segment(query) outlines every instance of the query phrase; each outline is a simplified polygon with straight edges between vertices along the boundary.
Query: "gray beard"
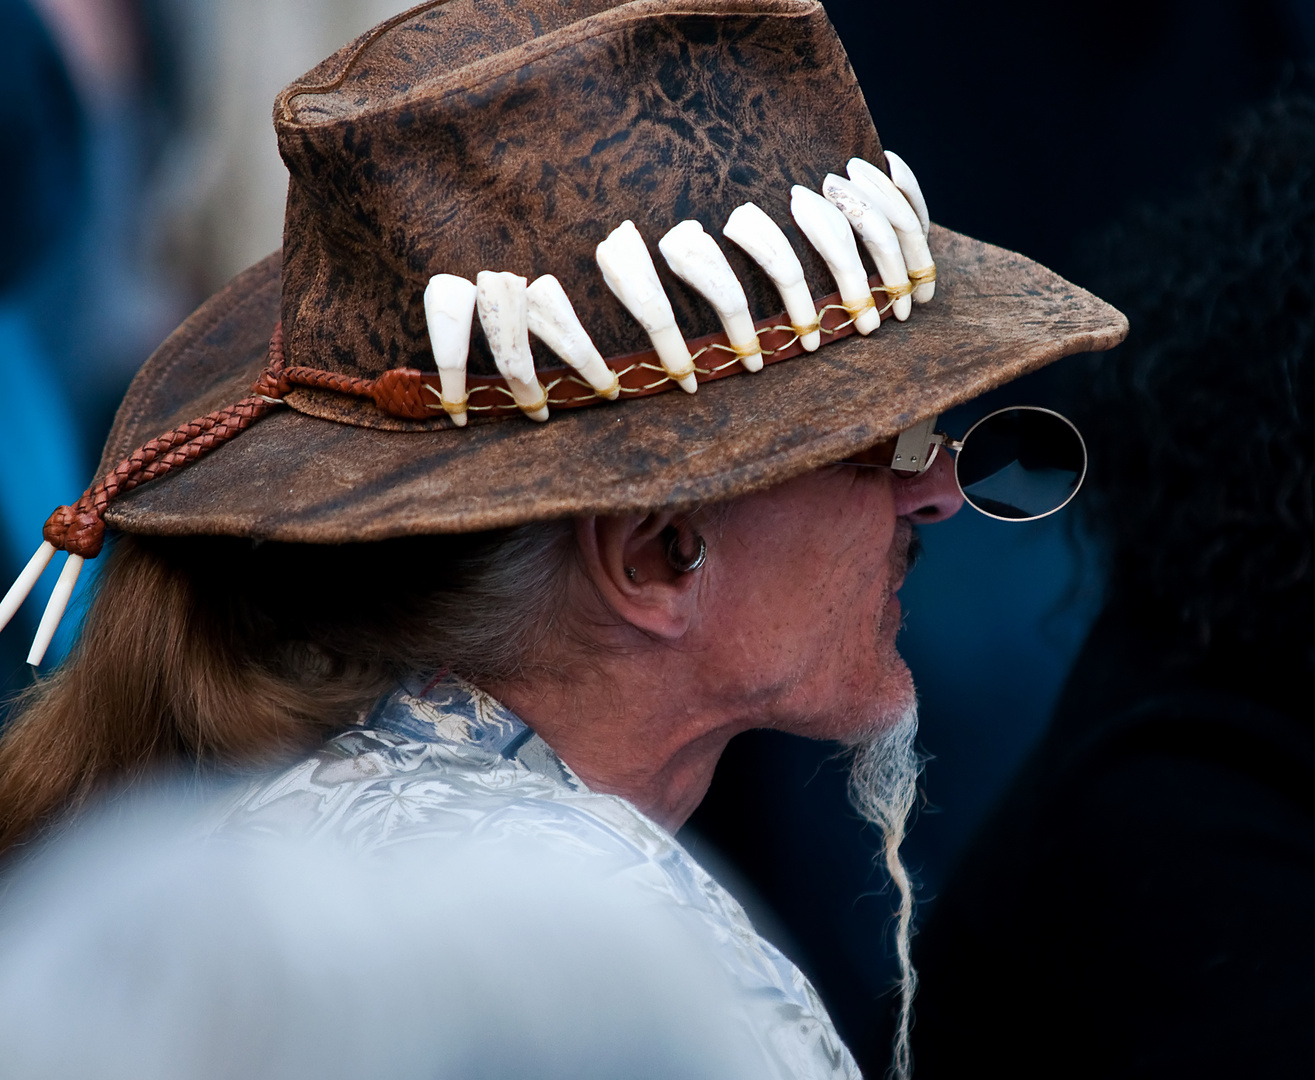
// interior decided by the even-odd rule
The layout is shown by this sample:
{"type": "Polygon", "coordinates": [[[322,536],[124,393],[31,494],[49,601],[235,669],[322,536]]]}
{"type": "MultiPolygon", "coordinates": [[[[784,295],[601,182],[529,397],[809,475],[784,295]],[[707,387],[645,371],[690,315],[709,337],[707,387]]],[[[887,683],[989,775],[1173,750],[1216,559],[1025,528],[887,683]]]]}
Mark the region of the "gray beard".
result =
{"type": "Polygon", "coordinates": [[[897,724],[852,746],[853,759],[849,783],[850,801],[865,819],[878,827],[882,835],[884,863],[900,895],[896,937],[896,945],[900,968],[900,1012],[893,1048],[891,1075],[897,1080],[906,1080],[911,1074],[911,1056],[909,1042],[912,1003],[917,987],[917,976],[911,962],[910,944],[914,889],[898,852],[905,835],[907,819],[915,801],[922,762],[915,748],[917,729],[917,703],[910,703],[897,724]]]}

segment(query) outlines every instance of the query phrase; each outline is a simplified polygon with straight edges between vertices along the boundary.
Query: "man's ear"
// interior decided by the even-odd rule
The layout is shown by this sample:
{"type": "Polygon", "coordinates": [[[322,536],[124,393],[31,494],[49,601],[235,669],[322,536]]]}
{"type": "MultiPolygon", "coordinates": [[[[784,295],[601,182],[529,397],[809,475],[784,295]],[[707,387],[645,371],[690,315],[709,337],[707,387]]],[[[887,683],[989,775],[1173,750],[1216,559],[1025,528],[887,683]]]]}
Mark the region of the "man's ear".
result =
{"type": "Polygon", "coordinates": [[[668,640],[677,640],[687,631],[695,610],[699,581],[699,573],[682,573],[672,568],[666,552],[674,532],[679,550],[691,548],[688,515],[658,512],[646,515],[596,516],[575,519],[576,539],[584,572],[602,599],[622,621],[647,634],[668,640]]]}

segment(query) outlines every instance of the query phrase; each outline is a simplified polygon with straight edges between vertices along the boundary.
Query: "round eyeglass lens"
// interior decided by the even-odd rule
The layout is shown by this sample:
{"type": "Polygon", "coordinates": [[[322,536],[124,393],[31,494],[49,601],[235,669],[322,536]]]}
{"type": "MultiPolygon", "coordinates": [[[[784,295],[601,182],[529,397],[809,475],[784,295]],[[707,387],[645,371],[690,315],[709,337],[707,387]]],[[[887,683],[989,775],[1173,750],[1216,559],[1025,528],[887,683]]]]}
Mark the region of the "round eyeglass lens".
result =
{"type": "Polygon", "coordinates": [[[955,463],[956,477],[966,500],[979,511],[997,519],[1017,521],[1036,519],[1057,511],[1070,501],[1080,487],[1086,472],[1086,448],[1074,424],[1052,410],[1025,406],[996,411],[976,423],[963,438],[955,463]]]}

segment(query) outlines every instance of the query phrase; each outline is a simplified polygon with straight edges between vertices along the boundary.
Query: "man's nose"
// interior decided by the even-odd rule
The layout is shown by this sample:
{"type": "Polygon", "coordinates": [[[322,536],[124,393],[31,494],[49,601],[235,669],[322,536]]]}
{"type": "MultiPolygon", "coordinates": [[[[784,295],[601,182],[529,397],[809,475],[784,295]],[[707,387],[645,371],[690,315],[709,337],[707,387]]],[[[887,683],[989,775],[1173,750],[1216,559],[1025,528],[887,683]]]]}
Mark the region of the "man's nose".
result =
{"type": "Polygon", "coordinates": [[[937,455],[930,468],[922,473],[909,476],[896,472],[893,489],[897,516],[906,517],[918,524],[937,522],[953,516],[963,505],[964,499],[954,475],[954,463],[951,453],[943,449],[937,455]]]}

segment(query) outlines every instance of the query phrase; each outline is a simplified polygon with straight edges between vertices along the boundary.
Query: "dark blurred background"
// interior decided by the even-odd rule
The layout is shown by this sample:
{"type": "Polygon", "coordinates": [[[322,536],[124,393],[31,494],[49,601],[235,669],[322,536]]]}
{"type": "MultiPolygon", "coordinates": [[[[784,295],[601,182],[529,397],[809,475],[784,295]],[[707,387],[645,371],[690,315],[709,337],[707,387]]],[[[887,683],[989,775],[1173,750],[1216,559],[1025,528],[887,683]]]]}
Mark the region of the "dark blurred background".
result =
{"type": "MultiPolygon", "coordinates": [[[[0,418],[0,576],[7,584],[40,542],[40,527],[51,508],[76,496],[88,481],[115,406],[135,368],[183,315],[230,276],[279,245],[285,182],[268,115],[277,88],[401,5],[375,0],[0,0],[0,115],[7,145],[0,181],[0,372],[7,392],[0,418]]],[[[1110,226],[1137,206],[1173,197],[1208,162],[1232,116],[1301,78],[1315,48],[1315,0],[1105,2],[881,5],[865,0],[832,0],[826,5],[845,42],[883,141],[916,169],[936,221],[1035,258],[1082,285],[1099,273],[1087,254],[1110,226]]],[[[1040,733],[1101,599],[1100,556],[1063,515],[1017,527],[966,513],[924,531],[927,557],[901,593],[907,617],[902,647],[920,687],[927,795],[905,848],[927,909],[981,817],[1040,733]]],[[[742,897],[768,934],[811,975],[869,1076],[885,1068],[893,973],[887,881],[873,867],[874,841],[846,805],[846,765],[828,747],[756,732],[735,741],[720,767],[712,791],[682,837],[742,897]]],[[[946,429],[959,434],[978,416],[1004,403],[1060,404],[1075,391],[1060,364],[945,418],[946,429]]],[[[44,595],[39,593],[0,640],[0,690],[10,693],[31,677],[22,662],[44,595]]]]}

